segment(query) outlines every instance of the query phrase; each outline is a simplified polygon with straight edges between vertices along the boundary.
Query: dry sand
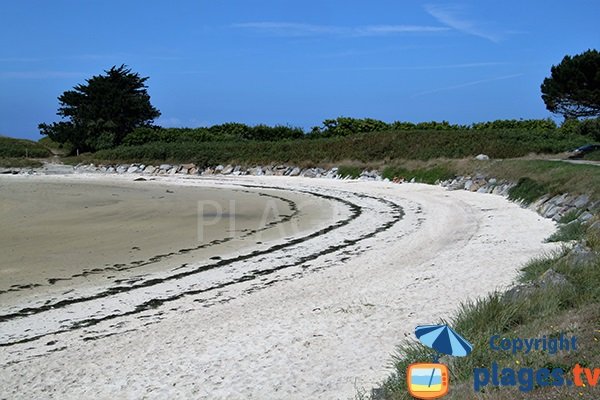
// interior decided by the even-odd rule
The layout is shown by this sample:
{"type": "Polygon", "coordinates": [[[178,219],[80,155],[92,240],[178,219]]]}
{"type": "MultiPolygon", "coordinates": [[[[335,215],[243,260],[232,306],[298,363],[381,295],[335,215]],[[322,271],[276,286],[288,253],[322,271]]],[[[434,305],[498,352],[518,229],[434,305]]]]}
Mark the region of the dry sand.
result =
{"type": "MultiPolygon", "coordinates": [[[[294,223],[253,246],[220,250],[221,259],[192,258],[183,266],[146,270],[146,275],[126,282],[98,285],[73,280],[65,293],[39,288],[13,302],[0,304],[0,398],[106,399],[110,398],[303,399],[352,399],[358,388],[369,388],[386,377],[393,348],[419,324],[435,323],[441,317],[449,317],[460,302],[511,284],[523,262],[554,247],[542,241],[555,230],[553,223],[498,196],[455,191],[424,185],[276,177],[244,177],[215,179],[163,178],[160,184],[177,184],[176,193],[186,188],[242,188],[237,184],[280,187],[279,196],[304,196],[307,207],[294,223]]],[[[72,178],[124,184],[123,177],[83,177],[72,178]]],[[[57,177],[62,185],[72,181],[57,177]]]]}

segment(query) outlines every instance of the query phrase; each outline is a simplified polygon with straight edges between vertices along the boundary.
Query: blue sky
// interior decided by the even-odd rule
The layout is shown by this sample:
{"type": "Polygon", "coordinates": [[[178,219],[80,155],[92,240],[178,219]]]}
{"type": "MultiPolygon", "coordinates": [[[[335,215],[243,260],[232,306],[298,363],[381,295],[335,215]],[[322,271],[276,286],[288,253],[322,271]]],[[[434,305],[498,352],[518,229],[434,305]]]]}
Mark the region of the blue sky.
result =
{"type": "Polygon", "coordinates": [[[203,126],[232,121],[248,123],[286,124],[308,128],[319,124],[323,119],[344,116],[409,121],[447,120],[457,124],[503,118],[549,118],[539,94],[539,86],[553,64],[558,64],[564,55],[600,47],[600,3],[596,0],[497,1],[343,0],[178,0],[101,1],[89,0],[0,0],[0,135],[38,139],[37,123],[56,121],[57,97],[64,91],[114,65],[126,64],[141,75],[150,77],[148,84],[153,104],[163,112],[157,123],[166,126],[203,126]]]}

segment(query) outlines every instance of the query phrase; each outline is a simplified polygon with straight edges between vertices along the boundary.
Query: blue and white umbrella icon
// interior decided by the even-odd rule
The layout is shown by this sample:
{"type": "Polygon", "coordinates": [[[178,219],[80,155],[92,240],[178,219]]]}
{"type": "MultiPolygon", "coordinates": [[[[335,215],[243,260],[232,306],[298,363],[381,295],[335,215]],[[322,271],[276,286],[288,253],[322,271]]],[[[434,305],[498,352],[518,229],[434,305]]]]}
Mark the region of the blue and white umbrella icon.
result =
{"type": "MultiPolygon", "coordinates": [[[[427,325],[423,326],[417,326],[415,330],[416,337],[425,345],[437,351],[437,352],[449,355],[462,357],[467,355],[472,352],[473,346],[468,341],[447,325],[427,325]]],[[[434,377],[435,369],[433,367],[429,382],[429,386],[431,386],[434,377]]],[[[434,360],[437,363],[439,357],[436,356],[434,360]]]]}
{"type": "Polygon", "coordinates": [[[417,326],[415,330],[416,337],[425,345],[435,350],[439,353],[461,357],[466,356],[472,351],[473,347],[468,341],[447,325],[426,325],[424,326],[417,326]]]}

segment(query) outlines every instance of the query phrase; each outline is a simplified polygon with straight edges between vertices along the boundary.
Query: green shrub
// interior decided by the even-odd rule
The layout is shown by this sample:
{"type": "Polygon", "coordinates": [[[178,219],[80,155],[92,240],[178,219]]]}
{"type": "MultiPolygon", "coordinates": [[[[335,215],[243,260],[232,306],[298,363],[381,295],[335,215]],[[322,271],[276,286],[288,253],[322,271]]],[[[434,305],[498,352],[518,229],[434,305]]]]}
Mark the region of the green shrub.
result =
{"type": "MultiPolygon", "coordinates": [[[[438,158],[464,158],[483,153],[493,158],[508,158],[524,156],[530,153],[557,153],[577,147],[587,142],[585,138],[578,136],[566,136],[558,131],[550,131],[536,134],[518,130],[467,130],[391,131],[322,138],[269,141],[242,140],[200,141],[196,139],[173,139],[172,133],[178,132],[171,128],[167,138],[158,142],[148,143],[138,146],[123,146],[113,149],[96,152],[96,159],[113,160],[166,160],[195,162],[200,165],[211,165],[233,162],[244,164],[280,162],[285,163],[333,163],[349,160],[365,163],[384,160],[407,159],[426,160],[438,158]]],[[[199,131],[196,135],[205,135],[199,131]]]]}

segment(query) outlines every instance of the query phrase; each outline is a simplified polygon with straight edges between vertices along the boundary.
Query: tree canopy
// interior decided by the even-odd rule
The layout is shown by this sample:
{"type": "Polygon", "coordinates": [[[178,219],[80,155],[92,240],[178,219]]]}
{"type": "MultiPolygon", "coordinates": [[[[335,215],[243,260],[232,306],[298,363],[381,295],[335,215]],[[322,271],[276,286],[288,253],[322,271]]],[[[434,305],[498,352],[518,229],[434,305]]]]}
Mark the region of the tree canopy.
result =
{"type": "Polygon", "coordinates": [[[568,55],[564,57],[561,63],[551,67],[551,77],[545,78],[541,86],[542,98],[548,110],[554,113],[562,114],[567,119],[575,118],[600,116],[600,52],[591,49],[572,57],[568,55]]]}
{"type": "Polygon", "coordinates": [[[154,119],[160,116],[159,110],[152,106],[145,82],[149,79],[133,72],[125,64],[118,67],[114,66],[102,75],[98,75],[86,80],[86,84],[79,84],[71,90],[65,91],[58,99],[60,103],[57,114],[67,120],[49,124],[39,124],[40,133],[59,143],[68,143],[81,151],[92,151],[114,147],[122,143],[125,136],[138,127],[150,126],[154,119]]]}

